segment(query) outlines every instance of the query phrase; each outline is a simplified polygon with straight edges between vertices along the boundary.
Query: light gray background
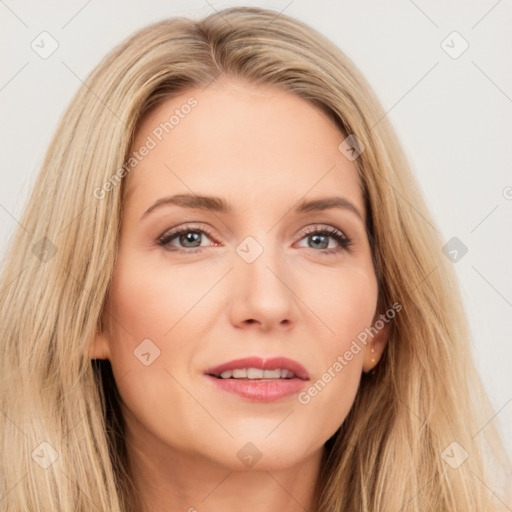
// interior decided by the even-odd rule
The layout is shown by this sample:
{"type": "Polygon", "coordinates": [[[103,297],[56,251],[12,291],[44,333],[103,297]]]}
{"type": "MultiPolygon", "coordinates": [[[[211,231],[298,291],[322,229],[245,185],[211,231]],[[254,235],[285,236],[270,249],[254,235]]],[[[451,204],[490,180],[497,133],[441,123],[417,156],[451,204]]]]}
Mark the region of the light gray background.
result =
{"type": "MultiPolygon", "coordinates": [[[[468,247],[468,253],[455,264],[474,337],[473,349],[479,370],[498,414],[487,421],[500,422],[512,457],[512,250],[509,238],[512,231],[512,131],[511,2],[506,0],[456,1],[396,0],[330,1],[252,1],[244,4],[268,7],[302,19],[331,39],[357,64],[374,87],[398,133],[445,241],[456,236],[468,247]],[[456,53],[462,42],[449,35],[456,30],[470,46],[455,60],[441,47],[443,41],[456,53]]],[[[193,1],[28,1],[0,0],[2,64],[0,71],[0,173],[0,250],[2,254],[15,228],[58,119],[85,77],[107,52],[129,34],[147,24],[174,15],[199,17],[239,2],[197,0],[193,1]],[[58,41],[58,49],[44,60],[30,46],[44,30],[58,41]]]]}

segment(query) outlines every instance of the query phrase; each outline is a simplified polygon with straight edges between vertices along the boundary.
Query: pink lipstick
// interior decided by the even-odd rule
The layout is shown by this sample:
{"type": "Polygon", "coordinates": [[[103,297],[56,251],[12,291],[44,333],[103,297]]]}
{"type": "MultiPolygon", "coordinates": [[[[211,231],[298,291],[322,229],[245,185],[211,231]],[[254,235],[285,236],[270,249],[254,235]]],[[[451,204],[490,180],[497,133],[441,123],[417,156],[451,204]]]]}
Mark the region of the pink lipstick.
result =
{"type": "Polygon", "coordinates": [[[267,359],[260,357],[249,357],[230,361],[206,370],[205,374],[210,381],[220,389],[255,401],[266,402],[276,401],[293,395],[301,391],[309,379],[308,371],[299,363],[286,357],[274,357],[267,359]]]}

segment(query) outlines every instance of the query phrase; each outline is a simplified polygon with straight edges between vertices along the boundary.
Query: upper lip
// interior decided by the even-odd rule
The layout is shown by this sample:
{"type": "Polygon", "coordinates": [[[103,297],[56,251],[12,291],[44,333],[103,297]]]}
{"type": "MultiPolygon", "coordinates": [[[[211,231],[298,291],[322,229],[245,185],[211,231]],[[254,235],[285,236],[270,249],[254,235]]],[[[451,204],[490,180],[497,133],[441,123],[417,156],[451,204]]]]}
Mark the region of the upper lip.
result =
{"type": "Polygon", "coordinates": [[[309,375],[306,369],[298,362],[285,357],[272,357],[266,359],[262,357],[249,357],[232,360],[214,367],[209,368],[204,373],[208,375],[219,376],[223,371],[245,368],[256,368],[264,370],[286,369],[294,373],[295,376],[303,380],[309,380],[309,375]]]}

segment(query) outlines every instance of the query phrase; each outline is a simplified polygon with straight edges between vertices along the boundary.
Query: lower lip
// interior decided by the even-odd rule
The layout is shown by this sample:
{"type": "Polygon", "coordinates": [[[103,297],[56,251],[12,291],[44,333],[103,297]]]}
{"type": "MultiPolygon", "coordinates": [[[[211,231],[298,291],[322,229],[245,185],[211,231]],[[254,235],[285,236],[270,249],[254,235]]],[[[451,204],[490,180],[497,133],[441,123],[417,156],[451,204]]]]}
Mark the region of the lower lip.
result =
{"type": "Polygon", "coordinates": [[[286,379],[261,380],[237,379],[225,379],[213,377],[208,375],[207,378],[211,380],[217,387],[225,391],[236,394],[242,397],[261,402],[270,402],[279,400],[296,394],[304,388],[306,381],[298,378],[286,379]]]}

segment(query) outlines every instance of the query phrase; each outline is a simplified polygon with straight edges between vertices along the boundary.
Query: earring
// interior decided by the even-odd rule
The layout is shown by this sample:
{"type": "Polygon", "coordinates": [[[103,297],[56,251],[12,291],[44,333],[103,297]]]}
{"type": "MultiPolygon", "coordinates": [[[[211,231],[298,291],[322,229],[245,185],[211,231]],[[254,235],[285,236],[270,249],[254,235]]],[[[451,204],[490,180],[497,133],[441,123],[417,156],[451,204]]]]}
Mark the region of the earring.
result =
{"type": "MultiPolygon", "coordinates": [[[[375,364],[376,360],[375,357],[372,357],[370,361],[371,361],[372,364],[375,364]]],[[[370,351],[372,354],[373,356],[375,353],[375,349],[372,347],[370,351]]],[[[375,376],[375,369],[373,368],[371,372],[372,377],[374,374],[375,376]]]]}

